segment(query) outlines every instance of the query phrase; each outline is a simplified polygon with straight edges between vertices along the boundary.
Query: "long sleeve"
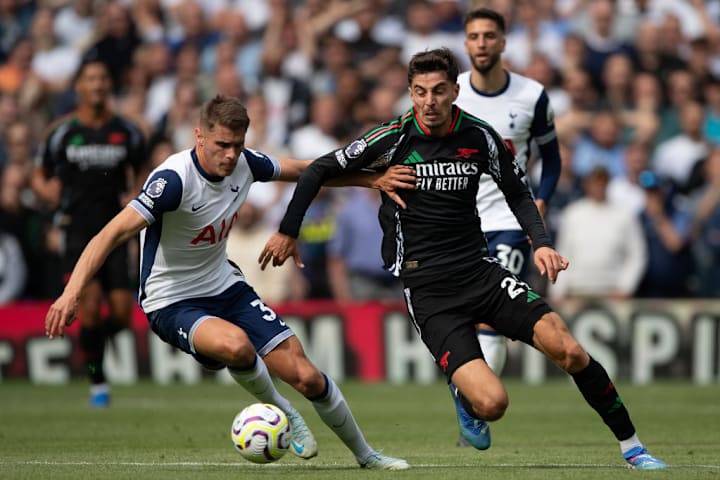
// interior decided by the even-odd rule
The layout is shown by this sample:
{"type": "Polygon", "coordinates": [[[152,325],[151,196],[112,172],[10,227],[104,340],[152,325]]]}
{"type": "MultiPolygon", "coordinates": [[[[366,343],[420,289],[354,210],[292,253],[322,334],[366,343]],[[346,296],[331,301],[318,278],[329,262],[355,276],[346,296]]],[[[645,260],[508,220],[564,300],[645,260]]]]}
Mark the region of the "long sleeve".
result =
{"type": "Polygon", "coordinates": [[[624,293],[631,295],[635,292],[644,273],[647,265],[648,258],[646,241],[643,233],[642,226],[638,218],[632,215],[623,231],[625,232],[626,248],[624,262],[622,262],[622,268],[618,272],[618,289],[624,293]]]}

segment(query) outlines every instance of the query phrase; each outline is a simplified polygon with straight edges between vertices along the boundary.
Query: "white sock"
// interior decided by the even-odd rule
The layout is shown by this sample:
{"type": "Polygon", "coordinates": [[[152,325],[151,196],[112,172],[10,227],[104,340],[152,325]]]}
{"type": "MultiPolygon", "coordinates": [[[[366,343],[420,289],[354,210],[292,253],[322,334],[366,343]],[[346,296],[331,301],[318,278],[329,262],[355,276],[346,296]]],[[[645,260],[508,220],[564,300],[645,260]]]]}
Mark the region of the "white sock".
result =
{"type": "Polygon", "coordinates": [[[352,452],[358,461],[362,461],[368,457],[373,451],[366,441],[350,410],[348,405],[337,385],[326,374],[325,376],[327,383],[327,394],[324,398],[311,401],[313,405],[323,421],[342,441],[352,452]]]}
{"type": "Polygon", "coordinates": [[[276,405],[282,410],[286,412],[293,408],[288,400],[281,395],[276,389],[273,383],[264,361],[256,354],[256,362],[254,368],[247,370],[238,370],[228,367],[228,370],[237,383],[242,386],[257,399],[264,403],[268,403],[276,405]]]}
{"type": "Polygon", "coordinates": [[[109,384],[107,383],[102,383],[98,384],[92,384],[90,387],[90,391],[91,395],[105,394],[109,394],[110,390],[109,384]]]}
{"type": "Polygon", "coordinates": [[[643,448],[643,444],[641,443],[637,434],[633,434],[630,438],[620,441],[620,446],[621,452],[624,456],[626,452],[636,447],[640,447],[643,448]]]}
{"type": "Polygon", "coordinates": [[[505,365],[507,356],[507,347],[506,338],[494,331],[488,330],[478,330],[477,335],[486,362],[496,375],[500,376],[505,365]]]}

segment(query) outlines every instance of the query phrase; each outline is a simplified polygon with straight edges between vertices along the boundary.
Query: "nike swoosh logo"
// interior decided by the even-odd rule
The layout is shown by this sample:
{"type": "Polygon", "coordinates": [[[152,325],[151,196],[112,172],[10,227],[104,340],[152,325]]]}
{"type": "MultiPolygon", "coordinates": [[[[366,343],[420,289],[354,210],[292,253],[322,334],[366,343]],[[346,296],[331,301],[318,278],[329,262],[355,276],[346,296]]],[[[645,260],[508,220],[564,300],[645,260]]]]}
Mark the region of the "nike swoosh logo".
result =
{"type": "Polygon", "coordinates": [[[301,445],[294,441],[292,441],[291,444],[291,446],[296,453],[298,454],[302,454],[304,451],[304,445],[301,445]]]}
{"type": "Polygon", "coordinates": [[[198,205],[193,204],[191,207],[192,212],[194,212],[204,207],[207,203],[208,202],[198,205]]]}
{"type": "Polygon", "coordinates": [[[230,190],[233,192],[238,192],[240,187],[239,186],[238,184],[237,186],[233,187],[231,185],[230,190]]]}

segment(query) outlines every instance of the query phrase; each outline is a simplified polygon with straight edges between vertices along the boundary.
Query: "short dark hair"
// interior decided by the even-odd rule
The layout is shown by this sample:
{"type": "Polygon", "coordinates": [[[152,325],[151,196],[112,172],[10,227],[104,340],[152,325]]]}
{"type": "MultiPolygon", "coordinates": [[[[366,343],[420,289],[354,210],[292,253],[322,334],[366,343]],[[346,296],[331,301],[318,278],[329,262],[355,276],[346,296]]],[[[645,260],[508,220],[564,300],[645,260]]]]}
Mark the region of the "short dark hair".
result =
{"type": "Polygon", "coordinates": [[[497,11],[487,8],[480,8],[469,11],[465,15],[463,24],[465,28],[472,21],[478,19],[485,19],[493,21],[502,32],[506,33],[506,25],[504,17],[497,11]]]}
{"type": "Polygon", "coordinates": [[[459,67],[456,58],[448,48],[443,47],[437,49],[421,52],[414,55],[409,63],[408,74],[408,84],[412,84],[413,79],[416,75],[421,74],[435,72],[445,72],[448,78],[452,83],[456,83],[459,72],[459,67]]]}
{"type": "Polygon", "coordinates": [[[89,50],[82,56],[80,64],[75,72],[74,78],[74,82],[77,82],[81,77],[88,66],[98,64],[102,65],[106,70],[109,76],[112,78],[112,71],[109,62],[99,54],[99,52],[94,48],[89,50]]]}
{"type": "Polygon", "coordinates": [[[247,130],[250,120],[246,108],[237,97],[219,94],[209,100],[202,106],[200,114],[200,126],[208,130],[213,130],[216,125],[220,125],[234,131],[243,130],[247,130]]]}

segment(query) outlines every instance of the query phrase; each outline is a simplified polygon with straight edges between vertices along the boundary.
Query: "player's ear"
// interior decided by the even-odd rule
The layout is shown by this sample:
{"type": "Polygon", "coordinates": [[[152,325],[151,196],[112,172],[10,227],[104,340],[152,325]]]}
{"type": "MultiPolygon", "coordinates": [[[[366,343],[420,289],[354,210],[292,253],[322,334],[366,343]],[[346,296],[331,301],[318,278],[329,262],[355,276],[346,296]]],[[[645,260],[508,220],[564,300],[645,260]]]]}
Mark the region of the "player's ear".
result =
{"type": "Polygon", "coordinates": [[[201,146],[204,144],[204,135],[202,129],[199,127],[195,127],[194,131],[196,139],[196,143],[201,146]]]}

